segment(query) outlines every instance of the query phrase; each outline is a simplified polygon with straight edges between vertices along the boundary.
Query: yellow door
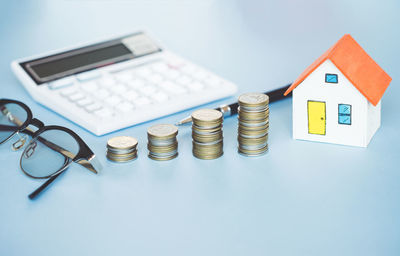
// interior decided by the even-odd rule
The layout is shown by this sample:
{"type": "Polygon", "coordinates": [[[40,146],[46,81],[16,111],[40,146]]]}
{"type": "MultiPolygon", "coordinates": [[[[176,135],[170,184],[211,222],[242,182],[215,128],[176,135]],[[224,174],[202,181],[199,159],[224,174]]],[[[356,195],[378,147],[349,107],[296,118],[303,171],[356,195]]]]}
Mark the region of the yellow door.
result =
{"type": "Polygon", "coordinates": [[[312,134],[325,135],[326,129],[326,107],[325,102],[312,101],[308,101],[308,130],[309,134],[312,134]]]}

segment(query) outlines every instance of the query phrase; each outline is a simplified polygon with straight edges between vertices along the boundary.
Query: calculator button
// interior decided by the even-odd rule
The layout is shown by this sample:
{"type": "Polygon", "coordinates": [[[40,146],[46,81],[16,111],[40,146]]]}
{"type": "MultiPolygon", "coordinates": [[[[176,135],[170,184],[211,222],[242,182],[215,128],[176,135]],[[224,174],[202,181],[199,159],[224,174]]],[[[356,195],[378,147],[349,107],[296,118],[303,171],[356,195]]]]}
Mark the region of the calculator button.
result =
{"type": "Polygon", "coordinates": [[[96,97],[100,99],[104,99],[108,97],[109,95],[110,97],[110,93],[105,89],[100,89],[95,95],[96,97]]]}
{"type": "Polygon", "coordinates": [[[67,87],[69,88],[62,89],[60,92],[61,95],[66,96],[76,93],[77,91],[75,87],[67,87]]]}
{"type": "Polygon", "coordinates": [[[98,84],[105,87],[109,87],[114,85],[118,82],[116,80],[109,76],[107,76],[103,77],[104,78],[98,80],[98,84]]]}
{"type": "Polygon", "coordinates": [[[192,75],[196,72],[196,68],[194,66],[190,65],[186,65],[180,69],[182,70],[182,71],[187,74],[192,75]]]}
{"type": "Polygon", "coordinates": [[[186,92],[186,91],[183,87],[169,81],[162,83],[161,85],[163,89],[171,93],[172,94],[182,94],[186,92]]]}
{"type": "Polygon", "coordinates": [[[152,72],[151,71],[148,67],[140,67],[142,68],[138,68],[136,71],[137,74],[143,77],[145,77],[151,75],[152,72]]]}
{"type": "Polygon", "coordinates": [[[94,114],[98,116],[103,118],[110,117],[114,114],[112,111],[106,108],[102,108],[104,109],[101,109],[94,111],[94,114]]]}
{"type": "Polygon", "coordinates": [[[139,96],[137,92],[132,90],[130,91],[129,91],[123,94],[122,96],[127,100],[132,101],[138,98],[139,96]]]}
{"type": "Polygon", "coordinates": [[[100,72],[99,72],[95,70],[96,71],[90,71],[81,73],[76,75],[76,77],[78,80],[82,82],[82,81],[86,81],[98,78],[101,76],[100,72]]]}
{"type": "Polygon", "coordinates": [[[121,102],[121,98],[115,95],[114,95],[110,97],[105,99],[104,101],[109,104],[114,106],[115,105],[121,102]]]}
{"type": "Polygon", "coordinates": [[[125,86],[121,84],[117,84],[119,85],[112,86],[110,89],[111,91],[115,93],[122,94],[127,91],[127,90],[125,86]]]}
{"type": "Polygon", "coordinates": [[[92,81],[90,82],[82,83],[81,86],[81,88],[87,92],[91,93],[92,92],[96,91],[98,89],[98,85],[94,82],[92,81]]]}
{"type": "Polygon", "coordinates": [[[196,71],[192,73],[192,76],[199,80],[203,80],[204,79],[208,76],[206,72],[200,70],[196,70],[196,71]]]}
{"type": "Polygon", "coordinates": [[[102,108],[102,105],[98,103],[92,103],[94,104],[86,105],[85,108],[88,112],[92,112],[98,110],[102,108]]]}
{"type": "Polygon", "coordinates": [[[81,99],[76,102],[77,105],[82,107],[93,103],[93,101],[89,98],[86,97],[86,98],[81,99]]]}
{"type": "Polygon", "coordinates": [[[156,64],[155,64],[152,66],[153,70],[160,72],[164,72],[165,71],[169,68],[165,63],[161,62],[156,64]]]}
{"type": "Polygon", "coordinates": [[[66,78],[60,79],[50,83],[49,86],[50,89],[54,90],[63,88],[69,86],[73,85],[75,80],[73,77],[68,77],[66,78]]]}
{"type": "Polygon", "coordinates": [[[86,98],[84,97],[86,96],[81,93],[74,93],[76,94],[72,94],[68,96],[69,100],[74,102],[75,101],[82,100],[80,99],[86,98]]]}
{"type": "Polygon", "coordinates": [[[156,84],[157,84],[163,81],[163,77],[161,75],[157,74],[153,74],[149,76],[148,75],[148,80],[153,83],[156,84]]]}
{"type": "Polygon", "coordinates": [[[128,112],[132,110],[134,106],[130,103],[128,102],[124,102],[119,104],[114,108],[117,110],[123,112],[128,112]]]}
{"type": "Polygon", "coordinates": [[[176,82],[180,84],[185,85],[189,84],[192,80],[190,77],[183,75],[179,77],[176,80],[176,82]]]}
{"type": "Polygon", "coordinates": [[[145,95],[149,96],[150,95],[154,93],[154,91],[155,93],[157,89],[153,86],[146,86],[139,89],[139,91],[145,95]]]}
{"type": "Polygon", "coordinates": [[[166,76],[171,79],[176,79],[180,74],[179,72],[173,69],[171,69],[167,70],[165,73],[164,71],[165,76],[166,76]]]}
{"type": "Polygon", "coordinates": [[[120,72],[115,74],[115,78],[119,81],[125,83],[133,80],[133,76],[131,72],[129,71],[123,71],[125,72],[120,72]]]}
{"type": "Polygon", "coordinates": [[[168,95],[162,92],[157,92],[159,93],[156,93],[151,96],[152,98],[153,99],[158,102],[163,102],[168,100],[168,95]]]}
{"type": "Polygon", "coordinates": [[[168,66],[175,68],[178,68],[183,66],[186,64],[183,61],[177,58],[172,58],[174,59],[169,59],[168,64],[168,66]]]}
{"type": "Polygon", "coordinates": [[[136,89],[138,89],[145,86],[145,84],[143,80],[139,79],[135,79],[126,84],[130,87],[136,89]]]}
{"type": "Polygon", "coordinates": [[[139,98],[134,102],[136,106],[141,107],[145,105],[151,104],[151,101],[146,97],[141,97],[139,98]]]}
{"type": "Polygon", "coordinates": [[[187,85],[187,87],[191,89],[193,91],[201,91],[204,87],[204,85],[202,83],[198,82],[194,82],[187,85]]]}

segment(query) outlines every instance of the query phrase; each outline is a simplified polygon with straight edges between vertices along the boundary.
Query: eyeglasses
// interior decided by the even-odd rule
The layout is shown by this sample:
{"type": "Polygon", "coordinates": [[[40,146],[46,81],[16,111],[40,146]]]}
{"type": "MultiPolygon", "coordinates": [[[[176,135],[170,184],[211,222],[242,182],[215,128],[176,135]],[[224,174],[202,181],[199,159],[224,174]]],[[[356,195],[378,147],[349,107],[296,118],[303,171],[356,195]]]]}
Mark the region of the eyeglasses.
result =
{"type": "Polygon", "coordinates": [[[48,179],[45,183],[29,195],[29,199],[33,199],[37,196],[74,162],[97,174],[102,167],[92,151],[76,133],[67,128],[53,125],[49,126],[45,126],[40,120],[33,118],[31,110],[23,103],[18,101],[7,99],[0,99],[0,145],[6,142],[15,136],[19,136],[19,140],[12,144],[13,150],[19,150],[24,146],[27,140],[27,135],[31,136],[32,138],[25,148],[20,159],[20,166],[22,170],[27,176],[38,179],[48,179]],[[28,126],[35,126],[37,130],[33,130],[28,126]]]}

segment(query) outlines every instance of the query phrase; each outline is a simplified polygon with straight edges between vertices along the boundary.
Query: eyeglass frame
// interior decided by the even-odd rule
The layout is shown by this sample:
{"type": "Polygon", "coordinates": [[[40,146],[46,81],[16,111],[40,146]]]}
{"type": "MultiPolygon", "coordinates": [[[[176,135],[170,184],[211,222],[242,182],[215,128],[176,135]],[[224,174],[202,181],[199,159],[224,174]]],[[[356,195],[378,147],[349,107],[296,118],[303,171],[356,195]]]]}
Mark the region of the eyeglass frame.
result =
{"type": "MultiPolygon", "coordinates": [[[[65,153],[73,154],[64,148],[64,153],[59,151],[66,159],[64,165],[57,171],[50,175],[43,177],[36,177],[26,172],[22,167],[22,154],[20,161],[20,167],[24,174],[32,178],[39,179],[44,179],[49,178],[46,182],[28,196],[31,199],[33,199],[50,184],[74,162],[79,164],[97,175],[98,171],[102,169],[101,165],[98,161],[95,154],[83,140],[82,138],[73,131],[63,126],[51,125],[46,126],[43,122],[33,117],[32,111],[27,105],[20,101],[9,99],[0,99],[0,106],[3,106],[7,104],[16,104],[24,109],[27,115],[26,119],[22,125],[14,127],[10,125],[10,128],[15,128],[15,131],[4,140],[0,144],[1,145],[12,139],[16,134],[23,133],[27,134],[32,137],[28,144],[29,145],[33,142],[41,138],[39,135],[46,131],[53,130],[60,130],[67,133],[75,139],[79,147],[78,153],[72,158],[65,153]],[[29,129],[30,124],[39,130],[33,131],[29,129]]],[[[53,144],[52,146],[62,148],[50,142],[46,142],[53,144]]],[[[49,144],[44,143],[45,145],[50,147],[49,144]]],[[[25,153],[26,149],[25,147],[23,154],[25,153]]],[[[43,137],[42,140],[45,140],[43,137]]]]}

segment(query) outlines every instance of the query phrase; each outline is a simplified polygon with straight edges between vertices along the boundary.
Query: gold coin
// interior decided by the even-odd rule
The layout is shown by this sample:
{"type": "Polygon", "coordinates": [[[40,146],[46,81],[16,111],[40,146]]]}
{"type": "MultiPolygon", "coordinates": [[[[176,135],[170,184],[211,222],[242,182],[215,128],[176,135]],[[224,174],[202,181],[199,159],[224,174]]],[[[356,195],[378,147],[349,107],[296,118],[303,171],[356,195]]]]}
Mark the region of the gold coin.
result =
{"type": "Polygon", "coordinates": [[[130,156],[136,154],[137,154],[137,150],[133,151],[129,153],[125,153],[119,154],[121,153],[115,153],[108,151],[107,150],[107,155],[114,157],[114,156],[117,157],[121,157],[130,156]]]}
{"type": "Polygon", "coordinates": [[[258,150],[264,148],[268,143],[266,142],[264,142],[260,144],[239,144],[239,148],[245,150],[258,150]]]}
{"type": "Polygon", "coordinates": [[[194,124],[192,126],[192,131],[199,134],[206,134],[218,132],[222,130],[222,125],[219,125],[215,127],[209,128],[204,127],[200,127],[194,124]]]}
{"type": "Polygon", "coordinates": [[[257,120],[262,119],[269,118],[269,112],[256,112],[252,113],[241,111],[238,112],[238,116],[240,119],[247,120],[257,120]]]}
{"type": "Polygon", "coordinates": [[[177,157],[178,155],[178,153],[175,154],[171,156],[165,157],[159,157],[149,154],[148,157],[153,160],[160,161],[166,161],[171,160],[177,157]]]}
{"type": "Polygon", "coordinates": [[[107,143],[107,147],[113,149],[118,150],[122,150],[131,149],[137,146],[138,142],[137,139],[129,136],[119,136],[117,137],[116,137],[109,139],[107,143]]]}
{"type": "Polygon", "coordinates": [[[219,152],[215,154],[207,155],[198,154],[197,152],[193,151],[193,155],[197,158],[204,160],[212,160],[218,158],[223,155],[223,151],[219,152]]]}
{"type": "Polygon", "coordinates": [[[269,123],[259,126],[243,126],[243,125],[239,123],[238,127],[238,131],[241,132],[257,132],[263,130],[269,129],[269,123]]]}
{"type": "Polygon", "coordinates": [[[223,138],[222,134],[217,136],[207,137],[203,136],[205,137],[196,137],[198,136],[193,137],[193,140],[200,143],[207,143],[216,141],[224,139],[223,138]]]}
{"type": "Polygon", "coordinates": [[[109,156],[107,153],[107,159],[114,162],[127,162],[133,160],[137,158],[137,154],[131,155],[133,156],[125,157],[117,157],[109,156]]]}
{"type": "Polygon", "coordinates": [[[178,146],[177,144],[166,147],[160,147],[154,146],[150,144],[148,144],[148,150],[155,153],[159,153],[170,152],[176,150],[177,150],[178,146]]]}
{"type": "Polygon", "coordinates": [[[240,148],[238,148],[238,152],[242,155],[247,156],[258,156],[266,154],[268,151],[268,143],[265,147],[257,150],[248,150],[240,148]]]}
{"type": "Polygon", "coordinates": [[[238,140],[239,144],[250,145],[257,145],[263,143],[265,143],[268,139],[268,134],[266,135],[261,137],[255,138],[246,138],[239,135],[238,138],[238,140]]]}

